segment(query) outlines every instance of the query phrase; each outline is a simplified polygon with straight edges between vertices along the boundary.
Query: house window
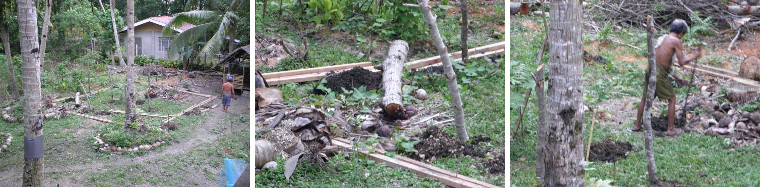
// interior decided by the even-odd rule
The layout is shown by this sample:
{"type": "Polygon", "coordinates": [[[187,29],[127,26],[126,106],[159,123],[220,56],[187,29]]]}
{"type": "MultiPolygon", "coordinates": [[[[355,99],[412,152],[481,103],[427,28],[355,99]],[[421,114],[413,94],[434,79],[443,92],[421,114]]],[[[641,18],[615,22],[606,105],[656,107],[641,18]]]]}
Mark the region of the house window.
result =
{"type": "Polygon", "coordinates": [[[173,38],[171,37],[159,37],[159,50],[162,51],[167,51],[171,42],[173,38]]]}

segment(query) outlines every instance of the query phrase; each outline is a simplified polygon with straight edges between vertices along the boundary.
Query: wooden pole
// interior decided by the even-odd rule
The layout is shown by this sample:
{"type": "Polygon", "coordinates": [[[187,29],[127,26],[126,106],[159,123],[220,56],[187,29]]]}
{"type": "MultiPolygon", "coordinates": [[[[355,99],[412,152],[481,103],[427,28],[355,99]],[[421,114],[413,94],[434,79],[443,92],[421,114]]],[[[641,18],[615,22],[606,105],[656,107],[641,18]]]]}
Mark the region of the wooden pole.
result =
{"type": "Polygon", "coordinates": [[[382,102],[385,114],[395,119],[408,119],[404,108],[402,94],[402,84],[401,80],[404,63],[406,60],[407,53],[409,48],[407,42],[401,40],[397,40],[392,42],[389,47],[388,54],[382,65],[383,65],[383,73],[382,82],[385,93],[382,102]]]}
{"type": "Polygon", "coordinates": [[[649,73],[650,77],[648,79],[646,98],[643,115],[643,119],[645,138],[645,152],[647,164],[649,180],[650,185],[654,186],[659,183],[653,149],[652,131],[651,120],[651,109],[655,93],[656,73],[655,57],[654,40],[655,30],[652,16],[647,16],[647,36],[648,58],[649,73]]]}
{"type": "MultiPolygon", "coordinates": [[[[538,67],[536,71],[532,76],[536,84],[535,88],[537,100],[538,117],[536,151],[537,149],[536,176],[543,181],[545,170],[545,165],[542,161],[548,156],[546,152],[547,136],[549,131],[546,125],[547,118],[546,103],[546,95],[544,89],[544,78],[545,76],[543,66],[543,56],[548,45],[548,38],[549,26],[545,16],[541,16],[543,21],[545,35],[543,44],[536,57],[536,63],[538,67]]],[[[545,1],[542,0],[542,10],[545,5],[545,1]]]]}
{"type": "Polygon", "coordinates": [[[448,83],[448,89],[451,97],[455,120],[455,126],[457,130],[457,135],[460,141],[467,142],[469,140],[464,122],[464,118],[463,105],[459,91],[459,87],[456,79],[456,75],[454,71],[451,63],[448,57],[449,55],[446,47],[443,42],[437,26],[436,19],[432,14],[427,0],[418,0],[419,6],[421,9],[426,22],[431,32],[436,48],[440,55],[443,64],[445,77],[448,83]]]}

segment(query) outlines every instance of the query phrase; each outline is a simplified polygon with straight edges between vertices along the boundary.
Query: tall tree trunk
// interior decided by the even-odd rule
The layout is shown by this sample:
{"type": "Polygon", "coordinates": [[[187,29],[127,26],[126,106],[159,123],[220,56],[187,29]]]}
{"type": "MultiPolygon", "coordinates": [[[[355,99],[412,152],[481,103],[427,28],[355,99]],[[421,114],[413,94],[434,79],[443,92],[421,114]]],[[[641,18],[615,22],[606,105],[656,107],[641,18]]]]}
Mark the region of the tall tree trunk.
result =
{"type": "Polygon", "coordinates": [[[6,26],[2,16],[0,16],[0,30],[0,37],[2,41],[6,58],[8,69],[8,74],[10,78],[10,82],[9,85],[11,93],[12,100],[18,100],[19,94],[16,77],[14,71],[12,60],[12,55],[10,49],[10,44],[9,42],[10,38],[9,33],[6,26]]]}
{"type": "Polygon", "coordinates": [[[267,2],[268,4],[267,0],[263,0],[263,5],[262,10],[263,8],[262,17],[262,18],[267,16],[266,15],[267,2]]]}
{"type": "Polygon", "coordinates": [[[47,40],[48,38],[50,21],[52,5],[52,0],[46,0],[45,10],[45,14],[43,20],[42,30],[40,44],[40,64],[44,64],[47,40]]]}
{"type": "Polygon", "coordinates": [[[229,34],[230,39],[228,45],[228,54],[231,54],[235,49],[235,25],[234,21],[230,23],[229,34]]]}
{"type": "Polygon", "coordinates": [[[125,99],[125,125],[128,126],[134,121],[135,117],[135,104],[134,83],[135,75],[134,71],[135,47],[135,40],[134,25],[135,21],[134,4],[134,0],[127,0],[127,25],[128,29],[127,34],[127,57],[126,76],[125,99]]]}
{"type": "Polygon", "coordinates": [[[42,186],[43,175],[43,117],[41,111],[41,92],[39,50],[37,22],[37,11],[33,0],[17,0],[18,12],[19,33],[22,59],[22,82],[24,93],[24,157],[25,163],[22,178],[22,186],[42,186]]]}
{"type": "Polygon", "coordinates": [[[469,140],[464,122],[463,107],[459,91],[459,87],[457,82],[455,73],[449,59],[449,54],[446,47],[443,42],[437,26],[436,19],[432,14],[427,0],[418,0],[419,7],[421,8],[426,22],[432,34],[436,48],[440,55],[444,68],[444,72],[448,85],[448,89],[451,97],[455,118],[455,126],[457,130],[457,135],[460,140],[464,142],[469,140]]]}
{"type": "Polygon", "coordinates": [[[656,79],[656,70],[655,57],[654,26],[652,17],[648,15],[647,20],[648,23],[647,30],[648,64],[650,77],[648,78],[646,100],[643,115],[643,120],[645,136],[645,152],[650,185],[656,185],[659,183],[653,149],[652,131],[651,120],[651,109],[655,95],[656,79]]]}
{"type": "Polygon", "coordinates": [[[467,65],[468,59],[468,47],[467,43],[468,31],[469,31],[468,26],[468,2],[467,0],[463,0],[459,3],[461,3],[460,8],[462,16],[461,29],[461,45],[462,51],[461,55],[462,61],[464,65],[467,65]]]}
{"type": "Polygon", "coordinates": [[[551,0],[550,11],[551,18],[549,35],[549,73],[547,97],[548,102],[546,118],[548,129],[545,156],[544,161],[537,161],[537,163],[544,163],[545,167],[542,186],[584,186],[584,169],[583,163],[584,157],[583,152],[584,148],[583,137],[583,88],[582,83],[583,79],[582,48],[582,10],[580,1],[574,0],[551,0]]]}
{"type": "Polygon", "coordinates": [[[123,55],[121,49],[120,40],[118,35],[114,11],[115,13],[115,4],[114,0],[110,0],[111,18],[113,30],[115,42],[116,44],[116,54],[119,59],[120,66],[125,67],[125,63],[123,57],[123,55]]]}

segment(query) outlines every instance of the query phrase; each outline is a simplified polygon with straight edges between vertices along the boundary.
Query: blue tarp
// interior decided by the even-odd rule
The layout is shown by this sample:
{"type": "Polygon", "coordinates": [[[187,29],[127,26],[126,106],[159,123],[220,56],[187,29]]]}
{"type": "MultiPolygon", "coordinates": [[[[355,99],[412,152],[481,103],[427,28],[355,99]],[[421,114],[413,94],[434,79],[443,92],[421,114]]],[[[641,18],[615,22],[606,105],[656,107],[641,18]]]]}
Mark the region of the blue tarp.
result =
{"type": "Polygon", "coordinates": [[[248,167],[248,165],[244,160],[236,159],[231,159],[225,158],[224,161],[224,169],[220,175],[220,179],[219,186],[222,187],[232,187],[246,168],[248,167]]]}

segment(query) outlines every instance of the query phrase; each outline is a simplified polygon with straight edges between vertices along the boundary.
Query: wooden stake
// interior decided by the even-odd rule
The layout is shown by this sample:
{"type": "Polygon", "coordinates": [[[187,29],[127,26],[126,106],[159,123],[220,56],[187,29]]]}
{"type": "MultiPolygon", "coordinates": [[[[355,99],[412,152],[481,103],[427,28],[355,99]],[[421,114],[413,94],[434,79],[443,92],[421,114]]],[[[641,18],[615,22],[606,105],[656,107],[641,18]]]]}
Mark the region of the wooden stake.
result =
{"type": "Polygon", "coordinates": [[[528,102],[532,92],[532,88],[528,90],[525,95],[526,95],[524,103],[519,115],[518,121],[517,121],[515,130],[516,132],[520,130],[520,126],[523,119],[523,115],[526,109],[527,105],[528,102]]]}

